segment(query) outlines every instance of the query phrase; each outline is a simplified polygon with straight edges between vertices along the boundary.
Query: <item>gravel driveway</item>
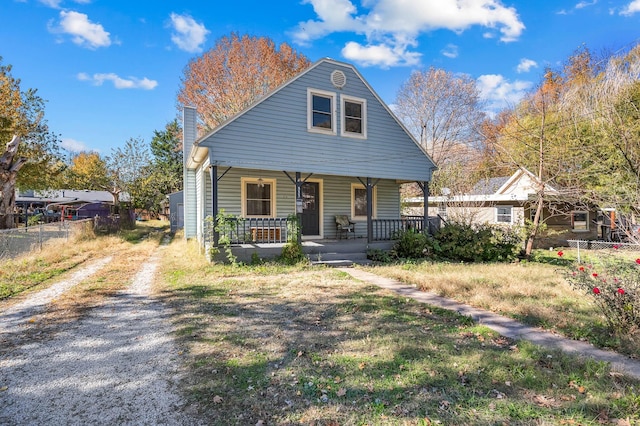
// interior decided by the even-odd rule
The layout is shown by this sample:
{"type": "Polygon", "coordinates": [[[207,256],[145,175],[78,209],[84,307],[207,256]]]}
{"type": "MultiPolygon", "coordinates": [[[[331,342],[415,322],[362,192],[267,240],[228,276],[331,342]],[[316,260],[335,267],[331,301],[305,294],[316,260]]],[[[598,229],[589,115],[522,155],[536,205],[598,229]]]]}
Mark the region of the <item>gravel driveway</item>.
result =
{"type": "Polygon", "coordinates": [[[59,295],[60,288],[68,288],[83,277],[88,277],[101,263],[95,262],[77,273],[70,280],[33,295],[23,304],[15,306],[0,315],[0,342],[7,341],[7,335],[13,336],[14,345],[9,345],[10,349],[0,349],[0,425],[82,425],[95,424],[166,425],[199,424],[197,420],[187,415],[176,386],[180,376],[180,352],[172,337],[173,330],[166,306],[151,297],[151,288],[162,246],[140,269],[133,277],[129,287],[90,312],[80,320],[60,327],[55,334],[42,340],[15,339],[17,330],[27,327],[29,315],[46,304],[53,294],[59,295]]]}

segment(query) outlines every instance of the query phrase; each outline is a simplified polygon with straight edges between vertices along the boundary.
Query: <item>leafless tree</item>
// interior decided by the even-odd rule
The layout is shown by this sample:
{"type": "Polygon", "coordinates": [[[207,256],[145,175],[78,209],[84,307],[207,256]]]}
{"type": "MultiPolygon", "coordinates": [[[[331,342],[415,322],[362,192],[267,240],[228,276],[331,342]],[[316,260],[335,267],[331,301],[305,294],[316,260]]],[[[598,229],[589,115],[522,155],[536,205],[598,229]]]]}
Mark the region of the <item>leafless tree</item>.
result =
{"type": "Polygon", "coordinates": [[[478,89],[474,80],[467,75],[456,75],[441,69],[431,67],[427,70],[413,72],[410,77],[400,88],[396,98],[394,111],[412,133],[421,143],[436,165],[441,166],[448,161],[456,160],[456,153],[464,152],[467,156],[470,151],[458,149],[460,146],[473,147],[478,141],[478,130],[484,117],[478,89]]]}

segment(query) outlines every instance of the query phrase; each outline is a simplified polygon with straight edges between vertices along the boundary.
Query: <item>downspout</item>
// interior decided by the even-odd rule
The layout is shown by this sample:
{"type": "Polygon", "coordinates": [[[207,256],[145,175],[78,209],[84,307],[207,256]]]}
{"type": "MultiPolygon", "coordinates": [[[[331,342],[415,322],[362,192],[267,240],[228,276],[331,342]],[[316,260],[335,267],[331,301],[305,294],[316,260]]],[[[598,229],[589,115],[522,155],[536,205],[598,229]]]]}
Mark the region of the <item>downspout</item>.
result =
{"type": "Polygon", "coordinates": [[[212,192],[212,213],[213,239],[212,243],[213,247],[218,247],[219,243],[219,234],[217,230],[218,200],[218,178],[217,165],[210,165],[209,168],[211,184],[212,192]]]}

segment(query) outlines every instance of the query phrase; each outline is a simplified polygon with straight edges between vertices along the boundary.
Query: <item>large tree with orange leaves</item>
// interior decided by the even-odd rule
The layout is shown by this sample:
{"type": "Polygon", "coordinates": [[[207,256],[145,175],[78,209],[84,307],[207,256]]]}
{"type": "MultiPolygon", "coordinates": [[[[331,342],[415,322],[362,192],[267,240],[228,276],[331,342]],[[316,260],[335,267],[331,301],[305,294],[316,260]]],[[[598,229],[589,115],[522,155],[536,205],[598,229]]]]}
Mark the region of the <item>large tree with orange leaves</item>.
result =
{"type": "Polygon", "coordinates": [[[310,65],[310,61],[284,42],[278,47],[269,37],[258,37],[233,33],[219,39],[214,47],[201,55],[191,60],[185,68],[177,98],[179,108],[186,106],[193,106],[197,108],[202,126],[206,129],[212,129],[251,104],[281,84],[299,73],[310,65]]]}

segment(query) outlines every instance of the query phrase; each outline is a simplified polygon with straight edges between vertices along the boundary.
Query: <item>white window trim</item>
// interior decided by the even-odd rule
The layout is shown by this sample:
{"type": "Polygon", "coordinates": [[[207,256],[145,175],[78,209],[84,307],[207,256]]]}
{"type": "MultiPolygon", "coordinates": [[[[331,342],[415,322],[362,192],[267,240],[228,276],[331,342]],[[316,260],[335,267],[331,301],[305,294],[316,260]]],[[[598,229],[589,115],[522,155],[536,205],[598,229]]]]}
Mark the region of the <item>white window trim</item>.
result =
{"type": "Polygon", "coordinates": [[[571,212],[571,227],[572,231],[577,233],[584,232],[589,232],[590,230],[590,215],[588,211],[582,210],[575,210],[571,212]],[[585,214],[586,216],[586,229],[576,229],[575,226],[575,214],[585,214]]]}
{"type": "Polygon", "coordinates": [[[307,130],[310,132],[333,135],[337,135],[336,126],[336,93],[334,92],[308,88],[307,91],[307,130]],[[320,128],[313,126],[313,95],[317,95],[331,98],[331,129],[320,128]]]}
{"type": "Polygon", "coordinates": [[[366,99],[359,98],[346,95],[341,95],[341,136],[362,139],[367,139],[367,103],[366,99]],[[346,101],[354,103],[360,103],[362,106],[362,133],[347,132],[345,124],[346,120],[346,113],[345,103],[346,101]]]}
{"type": "Polygon", "coordinates": [[[514,222],[514,207],[510,205],[497,205],[499,206],[495,206],[495,208],[494,223],[499,224],[513,224],[514,222]],[[498,221],[498,209],[500,209],[501,208],[508,208],[511,210],[510,217],[510,222],[498,221]]]}
{"type": "Polygon", "coordinates": [[[257,218],[268,217],[272,218],[277,217],[276,210],[276,179],[275,179],[246,177],[241,177],[241,216],[244,217],[257,218]],[[262,215],[247,215],[246,208],[246,183],[259,183],[260,178],[264,184],[271,184],[271,215],[266,216],[262,215]]]}
{"type": "MultiPolygon", "coordinates": [[[[366,214],[365,216],[356,216],[355,211],[355,189],[367,189],[364,185],[357,183],[351,183],[351,218],[354,220],[367,220],[366,214]]],[[[372,188],[373,201],[372,199],[372,210],[373,208],[372,217],[374,220],[377,216],[377,185],[372,188]]]]}

